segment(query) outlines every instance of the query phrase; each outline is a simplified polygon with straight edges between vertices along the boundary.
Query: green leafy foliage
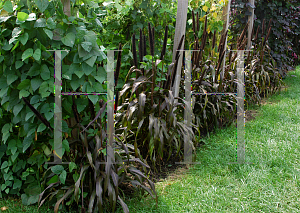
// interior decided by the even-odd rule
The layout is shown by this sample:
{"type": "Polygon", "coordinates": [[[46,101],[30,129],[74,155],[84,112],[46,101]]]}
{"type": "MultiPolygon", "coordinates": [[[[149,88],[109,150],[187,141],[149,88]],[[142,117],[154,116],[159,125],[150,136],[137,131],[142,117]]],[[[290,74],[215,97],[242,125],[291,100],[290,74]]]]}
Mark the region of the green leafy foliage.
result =
{"type": "Polygon", "coordinates": [[[26,13],[24,12],[18,12],[17,17],[18,21],[23,22],[30,16],[26,13]]]}
{"type": "MultiPolygon", "coordinates": [[[[256,31],[259,25],[258,36],[258,40],[260,41],[267,36],[269,28],[268,22],[271,20],[271,32],[267,44],[270,48],[270,53],[276,62],[276,66],[283,77],[285,76],[286,72],[292,68],[291,66],[299,62],[299,45],[300,33],[299,29],[300,21],[300,6],[299,1],[291,0],[286,1],[280,0],[271,1],[265,0],[255,2],[255,11],[254,9],[255,16],[254,27],[256,31]]],[[[237,31],[247,22],[250,14],[251,5],[246,0],[235,0],[232,5],[236,8],[232,16],[232,35],[236,35],[237,31]]]]}
{"type": "Polygon", "coordinates": [[[13,11],[13,6],[11,1],[5,1],[4,6],[3,4],[3,9],[9,13],[12,13],[13,11]]]}
{"type": "MultiPolygon", "coordinates": [[[[62,11],[62,4],[58,1],[37,0],[28,2],[20,1],[15,2],[5,1],[3,8],[10,16],[0,18],[1,37],[0,42],[0,79],[1,113],[1,120],[0,124],[1,136],[0,162],[2,166],[2,173],[0,177],[1,197],[10,194],[22,195],[23,205],[35,204],[38,200],[38,196],[42,189],[40,182],[43,178],[39,175],[48,167],[44,164],[52,152],[50,139],[54,137],[50,128],[38,118],[34,112],[20,98],[27,97],[32,107],[41,112],[41,116],[53,127],[54,121],[54,100],[53,96],[54,88],[53,84],[54,76],[54,56],[46,50],[65,48],[70,50],[69,55],[63,61],[63,67],[72,63],[80,45],[77,41],[81,39],[79,32],[84,32],[83,41],[92,42],[93,48],[88,52],[81,52],[80,63],[84,62],[84,74],[79,86],[84,84],[84,78],[95,73],[95,64],[100,62],[107,57],[104,52],[100,50],[96,35],[89,29],[93,29],[88,21],[73,17],[69,21],[62,11]],[[72,26],[69,30],[67,26],[72,26]]],[[[66,155],[70,151],[69,142],[63,139],[63,151],[66,155]]],[[[56,177],[62,182],[66,182],[66,172],[62,172],[56,177]]],[[[64,120],[63,125],[63,131],[70,134],[68,125],[64,120]]]]}
{"type": "Polygon", "coordinates": [[[40,11],[40,12],[44,12],[47,8],[49,5],[49,1],[47,0],[35,0],[35,2],[38,7],[40,11]]]}

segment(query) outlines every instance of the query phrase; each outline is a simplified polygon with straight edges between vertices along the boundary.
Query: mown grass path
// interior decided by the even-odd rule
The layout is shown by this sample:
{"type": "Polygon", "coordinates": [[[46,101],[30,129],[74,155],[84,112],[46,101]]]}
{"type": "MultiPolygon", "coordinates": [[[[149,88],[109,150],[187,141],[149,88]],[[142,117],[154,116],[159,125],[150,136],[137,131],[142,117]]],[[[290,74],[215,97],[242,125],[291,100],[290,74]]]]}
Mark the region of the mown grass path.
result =
{"type": "Polygon", "coordinates": [[[287,86],[287,90],[268,98],[265,105],[256,108],[259,112],[254,120],[246,122],[245,131],[246,162],[253,162],[253,165],[245,164],[239,165],[227,163],[235,161],[236,151],[236,128],[234,124],[230,128],[219,130],[209,138],[202,139],[207,144],[198,150],[197,160],[202,164],[193,166],[189,169],[181,170],[167,179],[156,184],[159,196],[157,209],[153,199],[149,196],[145,198],[135,198],[126,201],[131,212],[143,213],[158,212],[235,212],[300,212],[300,95],[300,66],[295,71],[291,71],[284,81],[287,86]]]}

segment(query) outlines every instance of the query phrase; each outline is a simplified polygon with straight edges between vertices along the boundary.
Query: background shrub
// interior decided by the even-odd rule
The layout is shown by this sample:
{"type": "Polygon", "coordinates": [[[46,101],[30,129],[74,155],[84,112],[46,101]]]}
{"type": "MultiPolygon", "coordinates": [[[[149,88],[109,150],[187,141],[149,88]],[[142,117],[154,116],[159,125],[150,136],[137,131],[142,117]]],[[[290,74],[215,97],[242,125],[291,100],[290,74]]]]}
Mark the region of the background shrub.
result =
{"type": "MultiPolygon", "coordinates": [[[[255,2],[255,16],[254,29],[256,30],[258,26],[260,26],[258,36],[260,38],[267,34],[267,24],[271,19],[271,33],[269,39],[269,44],[271,51],[271,55],[275,60],[282,76],[284,77],[287,70],[291,69],[291,66],[296,64],[299,62],[298,58],[300,53],[299,48],[300,33],[299,29],[300,23],[300,7],[299,1],[293,0],[284,1],[280,0],[271,1],[269,0],[260,0],[255,2]],[[264,30],[262,33],[263,21],[264,23],[264,30]]],[[[252,14],[249,11],[250,6],[246,0],[233,0],[232,3],[231,24],[230,29],[234,38],[235,39],[239,32],[240,27],[246,24],[248,20],[248,16],[252,14]]]]}

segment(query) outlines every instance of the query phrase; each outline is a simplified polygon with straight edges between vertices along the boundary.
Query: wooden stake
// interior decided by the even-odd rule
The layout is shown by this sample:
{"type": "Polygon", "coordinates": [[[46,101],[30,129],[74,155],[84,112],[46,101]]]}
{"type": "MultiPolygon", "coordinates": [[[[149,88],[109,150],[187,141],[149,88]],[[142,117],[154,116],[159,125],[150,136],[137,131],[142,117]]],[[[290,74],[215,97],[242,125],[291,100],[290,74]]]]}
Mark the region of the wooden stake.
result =
{"type": "MultiPolygon", "coordinates": [[[[228,32],[229,21],[229,17],[231,2],[231,0],[228,0],[228,2],[225,7],[223,11],[223,16],[223,18],[225,14],[226,15],[226,20],[225,25],[226,23],[224,30],[224,32],[228,32]],[[225,12],[227,13],[224,14],[224,12],[225,12]]],[[[222,70],[221,74],[220,78],[222,79],[220,79],[222,82],[224,74],[225,70],[226,55],[226,51],[225,52],[223,57],[222,70]]],[[[224,46],[224,49],[225,51],[227,46],[227,36],[226,34],[224,46]]],[[[222,50],[219,52],[221,53],[224,51],[222,50]]]]}
{"type": "MultiPolygon", "coordinates": [[[[248,29],[248,37],[247,50],[250,50],[252,46],[252,44],[251,40],[253,28],[254,18],[254,8],[251,8],[250,6],[250,11],[252,14],[253,15],[249,16],[248,21],[249,22],[248,29]]],[[[250,3],[253,7],[254,5],[254,0],[249,0],[249,5],[250,3]]],[[[247,53],[250,54],[250,52],[247,53]]]]}
{"type": "MultiPolygon", "coordinates": [[[[176,51],[181,38],[185,35],[187,18],[188,4],[188,0],[178,0],[177,13],[176,19],[175,34],[173,50],[173,55],[172,62],[175,63],[176,59],[175,60],[176,55],[176,51]]],[[[183,58],[179,59],[177,69],[175,70],[176,74],[175,76],[176,76],[175,84],[173,89],[173,93],[174,97],[178,97],[179,92],[179,88],[181,76],[182,59],[183,58]]],[[[182,54],[180,54],[180,57],[183,57],[182,56],[182,54]]],[[[183,42],[183,48],[184,46],[184,40],[183,42]]],[[[177,104],[177,99],[175,101],[177,104]]]]}

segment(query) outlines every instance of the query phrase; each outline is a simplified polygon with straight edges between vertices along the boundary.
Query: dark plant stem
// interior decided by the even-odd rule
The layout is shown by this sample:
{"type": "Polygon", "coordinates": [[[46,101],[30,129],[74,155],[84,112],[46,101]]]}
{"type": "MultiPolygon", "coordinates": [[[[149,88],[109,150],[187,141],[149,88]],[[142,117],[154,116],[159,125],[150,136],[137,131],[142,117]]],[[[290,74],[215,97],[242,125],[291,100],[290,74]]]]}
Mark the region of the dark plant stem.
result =
{"type": "Polygon", "coordinates": [[[95,113],[94,106],[90,99],[88,99],[89,103],[89,107],[91,115],[91,118],[94,119],[95,117],[95,113]]]}
{"type": "Polygon", "coordinates": [[[199,12],[197,12],[197,31],[198,33],[200,29],[199,18],[199,12]]]}
{"type": "Polygon", "coordinates": [[[153,27],[152,30],[152,38],[153,52],[153,56],[155,52],[155,27],[153,27]]]}
{"type": "Polygon", "coordinates": [[[175,60],[179,58],[180,51],[177,50],[180,50],[184,39],[184,35],[182,36],[177,49],[176,53],[175,60]]]}
{"type": "Polygon", "coordinates": [[[178,64],[179,59],[177,58],[175,62],[175,64],[172,72],[170,86],[171,86],[170,90],[174,85],[175,79],[175,75],[178,64]]]}
{"type": "Polygon", "coordinates": [[[137,60],[137,56],[136,47],[135,34],[133,34],[132,39],[132,45],[133,57],[134,65],[137,69],[138,68],[137,63],[138,65],[137,60]]]}
{"type": "Polygon", "coordinates": [[[264,47],[269,37],[271,31],[271,27],[269,27],[267,36],[266,37],[264,41],[264,43],[263,45],[264,47]]]}
{"type": "Polygon", "coordinates": [[[121,57],[122,53],[121,49],[122,51],[122,46],[120,42],[119,45],[119,49],[117,58],[117,62],[115,76],[115,88],[117,85],[119,76],[121,65],[121,57]]]}
{"type": "Polygon", "coordinates": [[[257,40],[260,26],[258,26],[257,29],[256,34],[254,40],[254,42],[257,40]]]}
{"type": "Polygon", "coordinates": [[[264,35],[265,25],[265,19],[263,19],[262,28],[262,33],[261,37],[262,39],[264,35]]]}
{"type": "MultiPolygon", "coordinates": [[[[224,50],[220,56],[217,68],[216,72],[216,76],[218,76],[219,72],[219,70],[221,66],[225,53],[226,50],[224,50]]],[[[215,80],[217,79],[216,77],[215,80]]]]}
{"type": "Polygon", "coordinates": [[[247,58],[246,65],[250,64],[249,63],[251,52],[249,52],[247,58]]]}
{"type": "Polygon", "coordinates": [[[144,34],[143,38],[144,42],[143,47],[144,47],[143,56],[147,55],[147,46],[146,41],[146,37],[144,34]]]}
{"type": "Polygon", "coordinates": [[[72,105],[72,109],[75,119],[77,123],[80,123],[80,119],[79,114],[77,110],[77,105],[75,103],[75,98],[73,94],[72,96],[73,104],[72,105]]]}
{"type": "Polygon", "coordinates": [[[114,113],[118,112],[117,111],[119,98],[119,91],[116,92],[115,106],[114,113]]]}
{"type": "MultiPolygon", "coordinates": [[[[199,66],[198,60],[199,62],[198,58],[200,57],[200,52],[198,51],[194,51],[194,57],[193,62],[196,66],[196,68],[199,67],[199,66]]],[[[199,42],[197,37],[196,36],[195,47],[194,46],[195,50],[199,50],[199,42]]]]}
{"type": "Polygon", "coordinates": [[[212,48],[213,50],[215,48],[216,34],[216,30],[215,30],[213,35],[212,48]]]}
{"type": "Polygon", "coordinates": [[[238,45],[242,42],[247,30],[249,23],[249,21],[248,21],[244,28],[244,31],[243,29],[242,33],[239,38],[237,42],[237,46],[238,45]]]}
{"type": "Polygon", "coordinates": [[[269,29],[271,25],[272,19],[272,17],[269,21],[267,29],[269,29]]]}
{"type": "Polygon", "coordinates": [[[148,22],[149,37],[150,51],[151,55],[154,56],[154,52],[153,45],[154,47],[153,42],[153,34],[151,28],[150,22],[148,22]]]}
{"type": "Polygon", "coordinates": [[[205,20],[204,33],[207,33],[207,17],[206,15],[205,20]]]}
{"type": "Polygon", "coordinates": [[[139,48],[139,54],[140,62],[143,62],[143,55],[144,57],[143,48],[143,38],[142,29],[140,29],[140,33],[139,48]]]}
{"type": "Polygon", "coordinates": [[[170,83],[171,83],[171,86],[172,88],[175,80],[176,73],[175,75],[177,68],[179,59],[180,51],[177,50],[181,50],[181,47],[184,39],[184,35],[182,35],[181,39],[177,48],[175,59],[176,60],[175,63],[171,77],[171,79],[172,79],[170,83]]]}
{"type": "Polygon", "coordinates": [[[163,60],[164,56],[166,52],[166,49],[168,37],[168,26],[166,26],[165,29],[164,39],[163,44],[161,55],[160,60],[163,60]]]}

